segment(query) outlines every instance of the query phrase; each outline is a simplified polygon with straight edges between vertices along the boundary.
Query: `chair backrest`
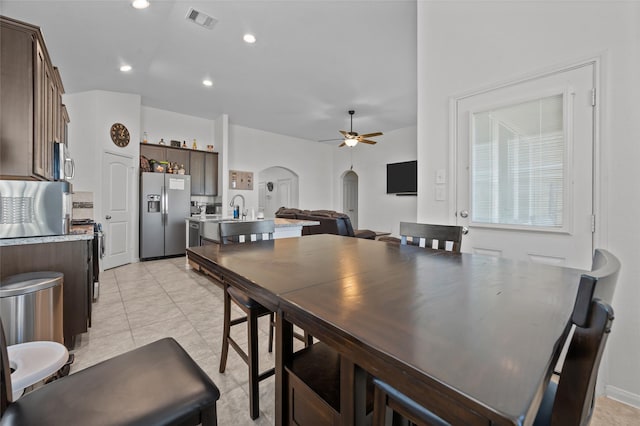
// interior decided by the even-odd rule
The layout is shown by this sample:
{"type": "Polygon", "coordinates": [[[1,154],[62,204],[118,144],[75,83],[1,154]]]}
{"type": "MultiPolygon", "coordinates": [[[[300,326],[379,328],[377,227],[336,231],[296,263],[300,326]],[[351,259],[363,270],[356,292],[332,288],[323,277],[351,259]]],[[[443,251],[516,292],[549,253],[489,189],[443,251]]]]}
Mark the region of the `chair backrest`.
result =
{"type": "Polygon", "coordinates": [[[576,327],[566,356],[551,413],[551,425],[587,425],[593,411],[594,394],[598,369],[614,317],[613,310],[608,303],[596,298],[590,305],[588,321],[584,327],[576,327]]]}
{"type": "Polygon", "coordinates": [[[7,347],[3,325],[0,318],[0,395],[0,418],[12,400],[11,373],[9,363],[7,347]]]}
{"type": "Polygon", "coordinates": [[[582,275],[580,281],[571,320],[577,327],[584,327],[586,326],[593,300],[598,299],[611,304],[621,265],[619,260],[611,253],[602,249],[596,249],[594,254],[591,272],[582,275]]]}
{"type": "Polygon", "coordinates": [[[225,244],[269,240],[273,239],[273,234],[275,230],[274,220],[262,220],[260,221],[254,221],[220,222],[219,226],[220,243],[225,244]]]}
{"type": "Polygon", "coordinates": [[[451,242],[452,246],[451,251],[460,253],[462,237],[462,226],[456,226],[437,225],[405,222],[401,222],[400,226],[401,244],[405,245],[409,244],[423,247],[432,248],[434,240],[437,241],[437,248],[443,250],[447,250],[446,243],[451,242]],[[409,241],[408,237],[411,237],[411,241],[409,241]]]}

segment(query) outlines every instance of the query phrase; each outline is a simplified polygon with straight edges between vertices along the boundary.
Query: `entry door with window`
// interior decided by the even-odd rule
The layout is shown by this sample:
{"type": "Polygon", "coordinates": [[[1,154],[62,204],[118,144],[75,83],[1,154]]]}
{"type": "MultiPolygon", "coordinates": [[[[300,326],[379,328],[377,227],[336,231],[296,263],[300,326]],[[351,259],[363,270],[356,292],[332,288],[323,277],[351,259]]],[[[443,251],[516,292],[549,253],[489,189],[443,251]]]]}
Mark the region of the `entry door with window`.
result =
{"type": "Polygon", "coordinates": [[[456,212],[458,224],[470,229],[463,242],[462,251],[486,254],[542,263],[588,268],[591,263],[593,239],[593,157],[594,65],[590,63],[559,72],[459,99],[456,104],[457,140],[456,212]]]}

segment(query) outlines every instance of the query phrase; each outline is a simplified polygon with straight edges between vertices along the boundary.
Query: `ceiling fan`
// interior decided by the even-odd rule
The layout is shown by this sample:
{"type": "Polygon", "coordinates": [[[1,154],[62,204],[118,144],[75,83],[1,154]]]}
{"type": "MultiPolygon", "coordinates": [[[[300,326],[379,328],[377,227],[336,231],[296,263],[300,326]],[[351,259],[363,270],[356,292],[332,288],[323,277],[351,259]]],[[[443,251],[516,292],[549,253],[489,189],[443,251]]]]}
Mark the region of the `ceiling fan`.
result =
{"type": "Polygon", "coordinates": [[[365,134],[361,135],[353,131],[353,116],[355,113],[354,109],[348,111],[351,117],[351,127],[349,132],[341,130],[339,131],[344,137],[344,141],[338,146],[341,147],[345,146],[354,147],[359,142],[370,144],[375,144],[378,142],[367,139],[370,138],[383,135],[383,132],[377,132],[365,134]]]}

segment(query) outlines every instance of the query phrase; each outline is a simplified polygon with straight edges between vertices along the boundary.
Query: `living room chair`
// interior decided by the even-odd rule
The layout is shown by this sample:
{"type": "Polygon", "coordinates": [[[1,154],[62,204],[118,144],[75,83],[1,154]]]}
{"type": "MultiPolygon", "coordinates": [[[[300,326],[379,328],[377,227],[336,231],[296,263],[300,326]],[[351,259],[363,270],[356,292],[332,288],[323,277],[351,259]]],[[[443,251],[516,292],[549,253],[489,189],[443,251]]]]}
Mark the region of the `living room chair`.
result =
{"type": "Polygon", "coordinates": [[[15,402],[12,397],[11,363],[8,357],[4,328],[0,320],[0,422],[3,426],[18,425],[102,425],[106,424],[129,425],[217,425],[216,403],[220,396],[219,390],[207,375],[173,338],[165,338],[112,358],[40,387],[24,395],[15,402]]]}
{"type": "MultiPolygon", "coordinates": [[[[592,271],[581,275],[576,299],[570,320],[574,328],[558,382],[550,379],[546,389],[533,426],[562,425],[587,425],[593,412],[595,388],[598,370],[614,317],[613,310],[609,304],[612,299],[621,265],[618,259],[606,250],[596,249],[592,265],[592,271]]],[[[445,421],[384,382],[375,378],[373,426],[385,425],[387,420],[387,407],[418,425],[447,424],[445,421]]]]}

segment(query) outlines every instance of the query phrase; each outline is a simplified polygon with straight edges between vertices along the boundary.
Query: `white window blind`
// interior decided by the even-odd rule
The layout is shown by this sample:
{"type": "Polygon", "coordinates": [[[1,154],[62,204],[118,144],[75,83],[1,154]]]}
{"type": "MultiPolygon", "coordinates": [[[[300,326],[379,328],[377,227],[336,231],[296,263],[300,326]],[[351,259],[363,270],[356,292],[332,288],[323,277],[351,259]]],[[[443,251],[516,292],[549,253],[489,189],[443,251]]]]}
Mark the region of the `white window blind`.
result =
{"type": "Polygon", "coordinates": [[[481,224],[514,225],[529,227],[563,228],[564,182],[566,166],[566,146],[563,122],[563,94],[551,96],[473,114],[473,124],[471,145],[471,188],[472,222],[481,224]]]}

